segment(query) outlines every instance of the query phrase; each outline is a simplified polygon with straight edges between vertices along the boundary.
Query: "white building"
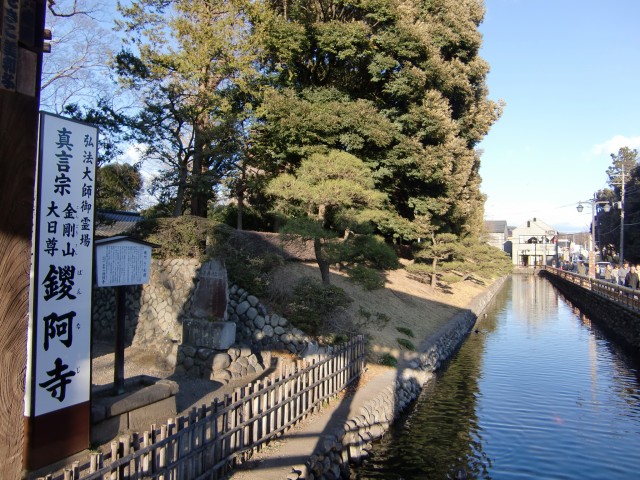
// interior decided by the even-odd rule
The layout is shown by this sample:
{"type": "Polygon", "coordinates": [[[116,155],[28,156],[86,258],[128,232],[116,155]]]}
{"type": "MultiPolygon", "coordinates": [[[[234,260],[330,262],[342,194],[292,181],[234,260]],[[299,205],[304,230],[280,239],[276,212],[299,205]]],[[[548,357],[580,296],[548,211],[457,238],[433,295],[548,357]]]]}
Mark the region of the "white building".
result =
{"type": "Polygon", "coordinates": [[[550,226],[536,217],[522,225],[514,229],[512,235],[512,257],[514,265],[529,267],[555,264],[557,252],[557,232],[550,226]]]}
{"type": "Polygon", "coordinates": [[[507,223],[505,220],[495,221],[485,220],[484,225],[486,238],[486,242],[490,245],[495,247],[503,251],[510,253],[508,242],[509,233],[507,223]]]}

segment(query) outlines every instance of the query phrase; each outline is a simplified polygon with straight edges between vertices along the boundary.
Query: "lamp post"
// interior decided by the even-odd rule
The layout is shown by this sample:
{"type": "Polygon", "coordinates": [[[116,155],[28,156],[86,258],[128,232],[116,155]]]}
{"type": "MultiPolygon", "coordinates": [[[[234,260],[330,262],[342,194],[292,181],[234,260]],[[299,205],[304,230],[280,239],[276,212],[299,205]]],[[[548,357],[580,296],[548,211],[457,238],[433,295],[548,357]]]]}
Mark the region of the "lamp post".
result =
{"type": "Polygon", "coordinates": [[[595,210],[597,205],[600,204],[606,205],[603,208],[605,212],[609,212],[611,208],[609,201],[597,201],[594,199],[590,200],[584,201],[579,202],[576,208],[580,214],[584,208],[583,203],[588,203],[591,207],[591,214],[592,218],[591,225],[591,239],[589,251],[589,270],[588,275],[595,278],[595,210]]]}

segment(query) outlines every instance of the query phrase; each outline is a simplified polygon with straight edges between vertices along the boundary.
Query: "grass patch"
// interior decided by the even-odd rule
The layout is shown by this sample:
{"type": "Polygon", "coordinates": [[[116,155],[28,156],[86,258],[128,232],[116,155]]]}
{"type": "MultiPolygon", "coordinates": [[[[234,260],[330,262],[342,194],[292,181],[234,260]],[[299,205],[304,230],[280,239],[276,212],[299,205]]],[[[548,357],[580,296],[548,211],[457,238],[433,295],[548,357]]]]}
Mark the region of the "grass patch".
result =
{"type": "Polygon", "coordinates": [[[410,341],[404,338],[397,338],[397,342],[403,347],[407,349],[412,351],[416,349],[415,348],[414,344],[410,341]]]}

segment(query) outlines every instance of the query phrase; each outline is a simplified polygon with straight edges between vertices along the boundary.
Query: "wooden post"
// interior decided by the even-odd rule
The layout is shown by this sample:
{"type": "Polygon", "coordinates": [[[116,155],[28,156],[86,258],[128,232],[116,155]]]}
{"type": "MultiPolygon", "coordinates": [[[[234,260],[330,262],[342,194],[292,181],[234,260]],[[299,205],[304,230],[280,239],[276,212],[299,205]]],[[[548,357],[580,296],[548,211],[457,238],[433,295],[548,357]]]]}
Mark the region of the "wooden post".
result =
{"type": "Polygon", "coordinates": [[[12,2],[0,1],[0,124],[0,196],[3,206],[0,212],[0,320],[3,332],[0,338],[0,389],[2,396],[0,403],[0,470],[3,478],[20,478],[23,465],[23,453],[28,454],[28,443],[25,439],[23,419],[24,405],[24,372],[26,364],[26,347],[31,245],[40,81],[45,10],[45,0],[16,0],[12,2]]]}
{"type": "Polygon", "coordinates": [[[125,390],[124,385],[124,364],[125,342],[125,328],[126,306],[126,286],[116,286],[116,335],[114,367],[114,395],[118,395],[123,394],[125,390]]]}

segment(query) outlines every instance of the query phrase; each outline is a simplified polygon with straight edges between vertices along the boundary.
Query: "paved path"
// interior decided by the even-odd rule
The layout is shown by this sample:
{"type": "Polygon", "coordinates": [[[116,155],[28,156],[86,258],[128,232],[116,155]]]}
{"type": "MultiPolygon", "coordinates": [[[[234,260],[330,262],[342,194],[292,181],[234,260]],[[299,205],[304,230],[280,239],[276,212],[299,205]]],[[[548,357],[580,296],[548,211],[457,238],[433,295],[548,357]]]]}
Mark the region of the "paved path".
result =
{"type": "Polygon", "coordinates": [[[315,451],[325,435],[336,431],[344,425],[345,421],[358,415],[363,405],[372,400],[384,389],[396,381],[396,369],[387,369],[366,373],[363,385],[359,386],[354,395],[342,395],[328,403],[317,413],[309,417],[290,430],[282,437],[273,441],[261,451],[255,454],[251,460],[240,466],[227,477],[230,480],[252,480],[258,478],[262,480],[280,480],[290,478],[298,479],[297,472],[306,472],[304,464],[315,451]]]}

